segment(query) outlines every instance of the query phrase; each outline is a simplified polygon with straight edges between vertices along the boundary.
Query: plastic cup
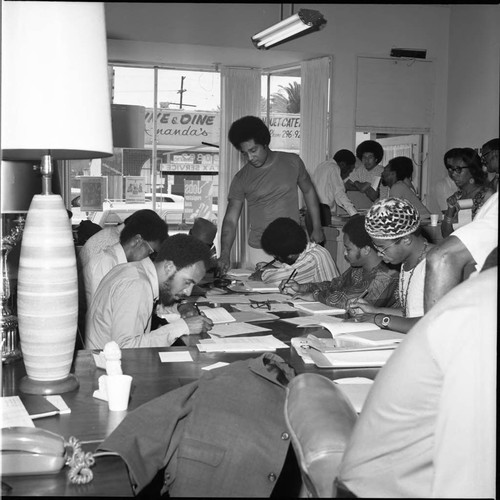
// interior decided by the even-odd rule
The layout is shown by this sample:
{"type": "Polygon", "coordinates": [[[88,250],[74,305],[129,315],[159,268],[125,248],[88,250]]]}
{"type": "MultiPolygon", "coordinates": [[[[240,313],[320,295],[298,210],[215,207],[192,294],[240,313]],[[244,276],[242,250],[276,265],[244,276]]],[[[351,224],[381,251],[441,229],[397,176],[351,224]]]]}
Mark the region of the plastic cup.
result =
{"type": "Polygon", "coordinates": [[[122,411],[127,410],[130,393],[132,378],[130,375],[112,375],[106,377],[106,384],[109,409],[111,411],[122,411]]]}
{"type": "Polygon", "coordinates": [[[439,219],[439,214],[431,214],[430,217],[430,225],[433,226],[437,226],[439,219]]]}

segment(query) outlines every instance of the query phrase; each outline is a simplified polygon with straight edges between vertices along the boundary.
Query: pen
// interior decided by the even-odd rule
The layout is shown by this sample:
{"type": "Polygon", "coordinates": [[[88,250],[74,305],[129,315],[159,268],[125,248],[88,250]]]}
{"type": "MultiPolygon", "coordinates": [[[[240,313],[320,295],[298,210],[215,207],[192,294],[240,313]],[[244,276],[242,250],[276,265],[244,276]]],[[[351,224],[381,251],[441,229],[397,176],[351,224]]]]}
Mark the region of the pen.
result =
{"type": "Polygon", "coordinates": [[[296,276],[298,272],[297,269],[294,269],[294,270],[285,282],[282,288],[284,289],[291,279],[292,280],[296,276]]]}
{"type": "Polygon", "coordinates": [[[195,309],[199,315],[202,315],[202,313],[200,309],[199,308],[199,307],[196,302],[194,303],[193,304],[193,305],[195,309]]]}
{"type": "Polygon", "coordinates": [[[358,298],[358,299],[362,299],[362,298],[366,297],[369,291],[367,288],[358,298]]]}

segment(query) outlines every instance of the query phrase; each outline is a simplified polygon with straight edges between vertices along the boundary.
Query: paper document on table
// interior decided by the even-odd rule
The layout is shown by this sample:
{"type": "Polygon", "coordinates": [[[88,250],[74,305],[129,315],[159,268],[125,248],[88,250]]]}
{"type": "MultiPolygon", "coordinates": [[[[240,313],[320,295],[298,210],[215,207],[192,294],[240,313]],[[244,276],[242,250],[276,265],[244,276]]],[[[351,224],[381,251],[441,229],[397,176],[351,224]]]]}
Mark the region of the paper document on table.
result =
{"type": "Polygon", "coordinates": [[[244,352],[267,351],[273,351],[278,348],[289,348],[286,344],[271,335],[255,337],[243,337],[226,339],[222,338],[206,339],[201,339],[199,344],[196,345],[201,352],[244,352]]]}
{"type": "Polygon", "coordinates": [[[225,309],[221,307],[217,307],[213,308],[206,306],[200,307],[200,311],[208,317],[215,324],[222,324],[226,323],[235,322],[235,318],[225,309]]]}
{"type": "Polygon", "coordinates": [[[260,304],[254,304],[254,308],[250,305],[242,304],[244,305],[237,304],[232,307],[240,311],[258,311],[275,313],[276,312],[297,312],[296,309],[288,304],[282,303],[270,303],[268,309],[267,304],[261,302],[260,304]],[[255,306],[260,306],[256,308],[255,306]]]}
{"type": "Polygon", "coordinates": [[[221,295],[204,298],[202,297],[196,301],[198,304],[203,303],[226,304],[249,304],[250,300],[246,296],[242,295],[234,294],[230,294],[226,295],[221,295]]]}
{"type": "Polygon", "coordinates": [[[340,334],[381,329],[376,324],[369,322],[360,323],[362,322],[338,321],[338,318],[329,318],[325,320],[316,321],[317,316],[309,316],[310,322],[305,322],[300,324],[301,327],[319,325],[327,329],[331,333],[333,338],[340,334]]]}
{"type": "Polygon", "coordinates": [[[235,269],[230,269],[226,274],[228,277],[241,278],[249,277],[253,272],[252,270],[247,269],[243,269],[233,268],[235,269]]]}
{"type": "Polygon", "coordinates": [[[355,409],[357,413],[360,413],[363,407],[367,397],[372,387],[374,381],[365,377],[349,377],[351,378],[338,379],[333,381],[337,384],[347,397],[355,409]]]}
{"type": "Polygon", "coordinates": [[[250,322],[271,321],[280,319],[279,316],[270,313],[262,312],[255,310],[250,311],[234,312],[231,315],[235,318],[236,322],[250,322]]]}
{"type": "Polygon", "coordinates": [[[189,351],[170,351],[168,352],[159,352],[159,356],[162,363],[165,362],[185,362],[194,361],[189,351]]]}
{"type": "Polygon", "coordinates": [[[276,293],[267,293],[265,294],[259,293],[255,294],[250,294],[246,296],[250,301],[255,301],[259,302],[263,300],[275,302],[291,302],[290,296],[284,294],[276,293]]]}
{"type": "Polygon", "coordinates": [[[327,314],[333,315],[346,314],[346,309],[329,306],[320,302],[295,302],[294,305],[297,309],[307,312],[307,313],[316,315],[318,314],[329,315],[327,314]]]}
{"type": "Polygon", "coordinates": [[[1,397],[0,400],[1,428],[12,427],[16,427],[20,426],[25,427],[35,427],[32,420],[29,415],[19,396],[11,396],[7,397],[1,397]]]}
{"type": "Polygon", "coordinates": [[[314,349],[310,349],[309,353],[315,364],[321,368],[344,368],[367,367],[382,367],[396,349],[381,349],[359,350],[343,352],[321,352],[314,349]]]}
{"type": "Polygon", "coordinates": [[[265,331],[270,331],[270,329],[251,324],[245,323],[233,323],[229,324],[222,324],[214,325],[212,329],[208,332],[211,337],[215,336],[218,337],[226,337],[230,336],[243,335],[251,333],[255,333],[265,331]]]}
{"type": "Polygon", "coordinates": [[[320,323],[324,321],[329,322],[342,322],[342,319],[324,315],[315,315],[313,316],[301,316],[289,318],[280,318],[280,320],[299,326],[320,326],[320,323]]]}
{"type": "Polygon", "coordinates": [[[235,292],[252,292],[271,293],[275,293],[279,292],[279,288],[278,284],[266,283],[261,281],[251,280],[243,280],[228,286],[229,289],[235,292]]]}

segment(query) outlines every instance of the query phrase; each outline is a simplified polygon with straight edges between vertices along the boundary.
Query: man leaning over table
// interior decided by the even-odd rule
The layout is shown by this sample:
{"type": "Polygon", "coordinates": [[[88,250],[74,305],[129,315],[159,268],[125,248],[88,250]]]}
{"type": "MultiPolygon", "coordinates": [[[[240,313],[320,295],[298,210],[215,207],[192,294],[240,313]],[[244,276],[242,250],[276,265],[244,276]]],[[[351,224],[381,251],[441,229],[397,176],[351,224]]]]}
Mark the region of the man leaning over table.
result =
{"type": "Polygon", "coordinates": [[[344,258],[349,262],[350,266],[342,275],[329,281],[302,283],[292,280],[285,285],[283,281],[281,285],[282,292],[306,300],[319,301],[333,307],[346,308],[348,300],[364,295],[365,300],[376,307],[399,307],[398,288],[398,271],[389,268],[377,252],[370,237],[365,229],[365,217],[361,215],[355,215],[346,222],[343,228],[344,258]]]}
{"type": "Polygon", "coordinates": [[[100,283],[87,313],[86,332],[86,348],[101,349],[108,341],[115,341],[122,348],[171,346],[178,337],[185,335],[203,333],[212,328],[213,323],[203,315],[187,315],[151,331],[151,322],[153,310],[156,301],[165,306],[172,306],[191,294],[192,289],[204,276],[210,260],[210,251],[206,245],[192,236],[181,234],[168,237],[162,245],[154,262],[149,259],[118,265],[109,272],[100,283]]]}

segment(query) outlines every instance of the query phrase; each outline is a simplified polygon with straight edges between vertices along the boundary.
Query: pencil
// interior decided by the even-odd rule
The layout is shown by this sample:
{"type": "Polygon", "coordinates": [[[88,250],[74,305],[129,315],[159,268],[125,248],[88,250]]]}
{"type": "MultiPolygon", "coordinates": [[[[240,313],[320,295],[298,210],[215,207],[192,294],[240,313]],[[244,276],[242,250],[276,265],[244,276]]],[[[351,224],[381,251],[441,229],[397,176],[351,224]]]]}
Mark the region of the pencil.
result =
{"type": "Polygon", "coordinates": [[[283,286],[283,288],[286,287],[286,286],[289,282],[291,280],[296,276],[298,272],[297,269],[294,269],[294,270],[285,282],[283,286]]]}
{"type": "Polygon", "coordinates": [[[367,289],[357,298],[361,299],[365,297],[366,297],[367,293],[368,295],[369,290],[367,289]]]}

